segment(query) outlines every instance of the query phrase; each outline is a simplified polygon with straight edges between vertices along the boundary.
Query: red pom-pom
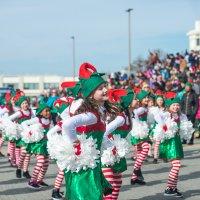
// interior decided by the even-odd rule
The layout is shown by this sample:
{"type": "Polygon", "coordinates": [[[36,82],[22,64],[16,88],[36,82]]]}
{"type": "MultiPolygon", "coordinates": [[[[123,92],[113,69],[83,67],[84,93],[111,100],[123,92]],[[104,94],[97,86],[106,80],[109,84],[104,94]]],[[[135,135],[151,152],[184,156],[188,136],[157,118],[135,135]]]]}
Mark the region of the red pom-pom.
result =
{"type": "Polygon", "coordinates": [[[127,95],[127,91],[124,89],[112,89],[108,91],[108,97],[110,102],[115,103],[120,102],[120,98],[123,96],[127,95]]]}
{"type": "Polygon", "coordinates": [[[89,63],[84,63],[80,66],[79,71],[79,78],[83,78],[86,79],[90,77],[92,73],[93,74],[95,72],[97,72],[96,68],[92,65],[89,63]]]}

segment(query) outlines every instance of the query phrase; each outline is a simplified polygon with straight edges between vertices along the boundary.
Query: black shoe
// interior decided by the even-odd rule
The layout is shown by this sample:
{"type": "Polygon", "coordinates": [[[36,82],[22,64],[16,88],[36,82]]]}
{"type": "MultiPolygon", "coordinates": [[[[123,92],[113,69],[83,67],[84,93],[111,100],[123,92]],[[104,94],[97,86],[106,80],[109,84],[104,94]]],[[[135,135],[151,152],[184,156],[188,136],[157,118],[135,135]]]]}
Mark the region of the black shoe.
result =
{"type": "Polygon", "coordinates": [[[0,157],[5,157],[5,155],[0,152],[0,157]]]}
{"type": "Polygon", "coordinates": [[[188,144],[189,145],[193,145],[194,143],[190,141],[188,144]]]}
{"type": "Polygon", "coordinates": [[[62,199],[62,195],[60,194],[59,189],[53,189],[52,194],[52,199],[55,200],[61,200],[62,199]]]}
{"type": "Polygon", "coordinates": [[[183,198],[183,197],[182,193],[179,192],[177,188],[175,189],[176,193],[175,197],[179,198],[183,198]]]}
{"type": "Polygon", "coordinates": [[[30,181],[28,183],[28,187],[34,189],[40,189],[40,187],[37,183],[30,181]]]}
{"type": "Polygon", "coordinates": [[[154,164],[158,164],[158,160],[156,159],[154,159],[152,163],[154,164]]]}
{"type": "Polygon", "coordinates": [[[135,180],[131,179],[131,185],[139,184],[140,185],[145,185],[147,183],[143,180],[137,179],[135,180]]]}
{"type": "Polygon", "coordinates": [[[16,177],[18,178],[22,178],[22,174],[21,169],[17,169],[16,172],[16,177]]]}
{"type": "Polygon", "coordinates": [[[37,184],[41,187],[46,187],[50,186],[46,183],[42,181],[43,182],[38,182],[37,184]]]}
{"type": "Polygon", "coordinates": [[[28,171],[24,172],[23,173],[23,177],[27,178],[28,179],[32,178],[31,177],[28,171]]]}
{"type": "Polygon", "coordinates": [[[173,196],[178,198],[182,198],[184,196],[175,188],[167,188],[164,193],[164,196],[173,196]]]}
{"type": "Polygon", "coordinates": [[[134,168],[134,173],[138,178],[140,180],[144,180],[144,178],[141,171],[141,168],[137,170],[135,169],[134,168]]]}

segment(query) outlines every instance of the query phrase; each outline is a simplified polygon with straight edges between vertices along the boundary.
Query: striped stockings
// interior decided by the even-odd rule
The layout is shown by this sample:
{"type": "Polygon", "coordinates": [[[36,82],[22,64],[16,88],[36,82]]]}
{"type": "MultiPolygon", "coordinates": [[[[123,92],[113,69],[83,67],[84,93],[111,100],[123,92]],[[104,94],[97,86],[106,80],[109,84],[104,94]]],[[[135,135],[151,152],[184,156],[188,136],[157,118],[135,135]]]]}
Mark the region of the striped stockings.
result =
{"type": "Polygon", "coordinates": [[[64,172],[61,170],[59,170],[54,183],[54,188],[59,190],[61,187],[64,176],[64,172]]]}
{"type": "Polygon", "coordinates": [[[19,147],[15,147],[15,154],[16,164],[18,167],[20,158],[21,149],[19,147]]]}
{"type": "Polygon", "coordinates": [[[44,163],[38,175],[37,182],[43,182],[44,177],[47,171],[49,164],[49,158],[50,157],[46,156],[44,158],[44,163]]]}
{"type": "MultiPolygon", "coordinates": [[[[134,164],[134,170],[139,170],[141,167],[143,162],[146,158],[148,154],[149,148],[149,144],[146,142],[141,142],[143,143],[139,143],[137,146],[137,156],[136,160],[134,164]]],[[[131,178],[132,180],[136,180],[138,178],[135,174],[134,171],[131,178]]]]}
{"type": "Polygon", "coordinates": [[[45,156],[43,155],[36,155],[37,162],[35,167],[34,168],[33,173],[31,179],[32,182],[37,182],[38,175],[40,172],[45,162],[45,156]]]}
{"type": "Polygon", "coordinates": [[[176,188],[177,186],[178,177],[181,165],[180,160],[174,160],[171,162],[172,166],[172,167],[170,171],[168,180],[167,185],[167,187],[172,188],[176,188]]]}
{"type": "Polygon", "coordinates": [[[112,185],[113,189],[113,190],[112,194],[108,195],[104,197],[104,200],[117,200],[119,195],[120,190],[122,183],[122,175],[121,173],[117,174],[119,173],[114,173],[112,169],[113,168],[102,168],[102,171],[104,175],[108,182],[112,185]]]}
{"type": "Polygon", "coordinates": [[[18,169],[23,169],[24,172],[28,171],[28,167],[30,162],[30,154],[27,154],[26,149],[25,147],[21,147],[21,151],[18,167],[18,169]]]}
{"type": "Polygon", "coordinates": [[[156,140],[154,146],[154,159],[158,159],[159,151],[160,140],[156,140]]]}
{"type": "Polygon", "coordinates": [[[9,159],[11,163],[11,164],[15,164],[16,160],[15,157],[15,143],[13,142],[9,142],[8,145],[9,143],[8,148],[9,155],[9,159]]]}

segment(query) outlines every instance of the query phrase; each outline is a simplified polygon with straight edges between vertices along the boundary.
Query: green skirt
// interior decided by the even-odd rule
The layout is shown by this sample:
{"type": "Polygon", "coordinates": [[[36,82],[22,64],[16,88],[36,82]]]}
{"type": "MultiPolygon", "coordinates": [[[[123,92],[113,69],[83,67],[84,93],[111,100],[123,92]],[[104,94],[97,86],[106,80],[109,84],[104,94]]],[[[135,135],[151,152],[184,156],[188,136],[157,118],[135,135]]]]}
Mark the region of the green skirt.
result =
{"type": "Polygon", "coordinates": [[[69,171],[70,172],[65,171],[66,192],[66,199],[69,200],[102,200],[103,198],[103,193],[109,188],[113,188],[105,178],[102,172],[100,164],[97,164],[97,167],[93,169],[82,170],[77,173],[73,172],[73,173],[69,171]]]}
{"type": "Polygon", "coordinates": [[[131,139],[131,143],[132,145],[136,145],[142,142],[146,141],[150,141],[150,140],[149,136],[145,138],[141,139],[136,138],[132,136],[131,139]]]}
{"type": "Polygon", "coordinates": [[[19,139],[15,141],[16,145],[17,148],[24,147],[26,148],[28,144],[23,141],[22,139],[19,139]]]}
{"type": "Polygon", "coordinates": [[[160,158],[168,159],[169,160],[180,159],[184,157],[182,143],[179,135],[177,134],[176,133],[175,137],[168,140],[166,140],[160,144],[159,149],[160,158]]]}
{"type": "Polygon", "coordinates": [[[49,155],[47,149],[47,139],[43,139],[38,142],[32,143],[30,143],[28,144],[26,149],[27,153],[38,155],[43,155],[47,156],[49,155]]]}
{"type": "Polygon", "coordinates": [[[110,168],[112,168],[114,173],[121,173],[127,170],[127,167],[126,158],[121,158],[119,162],[117,164],[117,162],[110,168]]]}

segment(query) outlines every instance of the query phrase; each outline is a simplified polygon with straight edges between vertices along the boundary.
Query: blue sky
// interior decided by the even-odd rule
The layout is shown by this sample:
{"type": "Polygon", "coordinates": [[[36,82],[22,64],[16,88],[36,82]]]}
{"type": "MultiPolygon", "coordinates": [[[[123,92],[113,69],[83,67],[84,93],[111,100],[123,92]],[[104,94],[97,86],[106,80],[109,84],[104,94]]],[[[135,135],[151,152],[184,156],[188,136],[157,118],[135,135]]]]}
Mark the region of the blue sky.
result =
{"type": "Polygon", "coordinates": [[[99,71],[110,72],[120,70],[122,66],[126,66],[128,62],[128,14],[124,11],[128,8],[133,8],[132,17],[132,57],[134,58],[140,55],[145,56],[148,50],[160,48],[168,52],[184,51],[188,46],[188,39],[186,34],[189,30],[193,29],[195,20],[200,20],[200,1],[196,0],[91,0],[8,0],[0,0],[0,74],[55,74],[68,76],[72,75],[72,41],[71,36],[74,35],[76,43],[76,69],[83,61],[88,61],[96,65],[99,71]]]}

